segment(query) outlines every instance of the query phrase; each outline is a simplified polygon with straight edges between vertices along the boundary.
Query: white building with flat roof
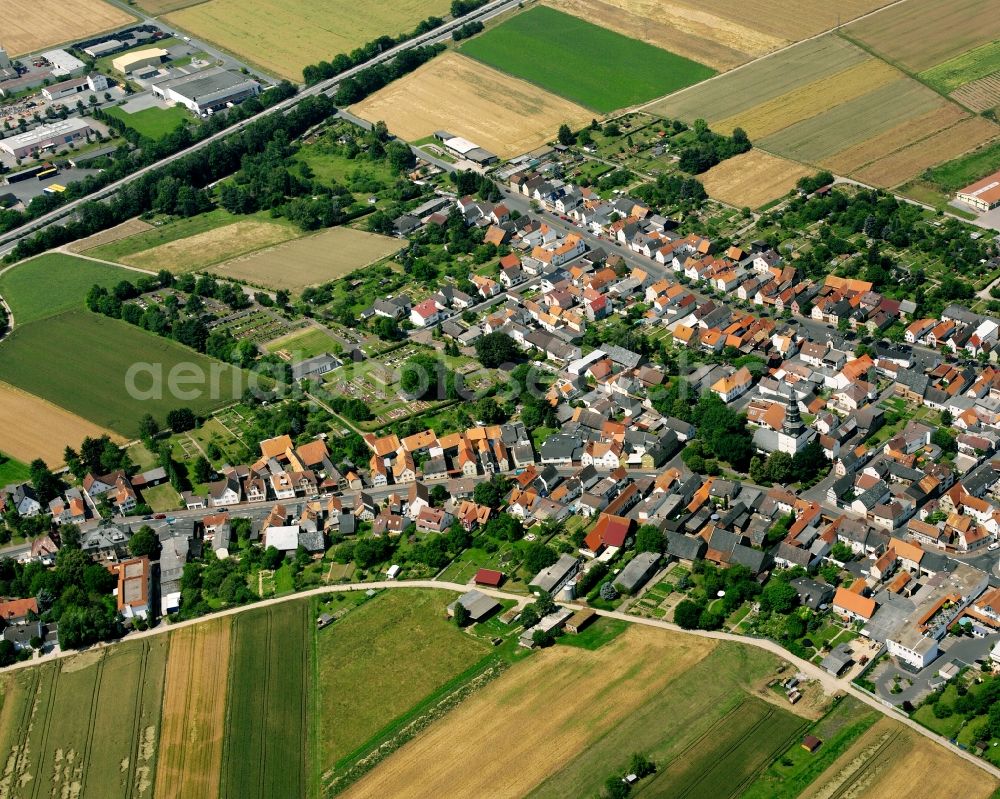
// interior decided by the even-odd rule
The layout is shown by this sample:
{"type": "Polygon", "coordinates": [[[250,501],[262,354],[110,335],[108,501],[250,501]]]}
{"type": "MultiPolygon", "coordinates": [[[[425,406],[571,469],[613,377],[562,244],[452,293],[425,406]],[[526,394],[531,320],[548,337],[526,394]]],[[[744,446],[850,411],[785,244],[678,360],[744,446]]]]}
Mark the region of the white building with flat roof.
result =
{"type": "Polygon", "coordinates": [[[223,68],[212,68],[186,76],[154,82],[150,86],[153,95],[168,102],[183,105],[193,112],[200,115],[218,110],[231,103],[236,103],[260,93],[260,84],[252,78],[223,68]]]}
{"type": "Polygon", "coordinates": [[[68,118],[68,119],[40,125],[32,130],[0,140],[0,149],[17,158],[22,158],[35,152],[50,149],[56,150],[67,144],[83,139],[93,130],[87,122],[79,118],[68,118]]]}
{"type": "Polygon", "coordinates": [[[84,71],[86,66],[83,62],[66,51],[61,49],[55,49],[41,54],[41,56],[51,64],[52,68],[52,72],[56,77],[65,78],[76,75],[84,71]]]}

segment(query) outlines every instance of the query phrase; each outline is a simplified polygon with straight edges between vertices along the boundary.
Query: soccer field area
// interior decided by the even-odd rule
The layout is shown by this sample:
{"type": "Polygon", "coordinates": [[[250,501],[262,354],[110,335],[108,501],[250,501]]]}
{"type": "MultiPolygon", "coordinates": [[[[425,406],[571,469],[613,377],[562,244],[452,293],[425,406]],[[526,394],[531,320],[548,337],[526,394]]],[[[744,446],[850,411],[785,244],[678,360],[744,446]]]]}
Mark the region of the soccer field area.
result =
{"type": "Polygon", "coordinates": [[[548,7],[540,6],[524,12],[462,45],[460,52],[509,74],[523,79],[570,100],[601,113],[641,103],[699,82],[715,74],[711,68],[663,49],[635,40],[548,7]]]}

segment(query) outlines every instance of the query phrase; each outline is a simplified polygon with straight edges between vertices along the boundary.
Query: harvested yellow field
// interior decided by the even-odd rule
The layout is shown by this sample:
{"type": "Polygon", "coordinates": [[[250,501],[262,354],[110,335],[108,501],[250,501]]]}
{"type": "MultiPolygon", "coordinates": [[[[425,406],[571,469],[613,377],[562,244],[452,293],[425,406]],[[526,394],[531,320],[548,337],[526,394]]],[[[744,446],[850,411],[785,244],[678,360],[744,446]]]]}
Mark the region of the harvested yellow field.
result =
{"type": "Polygon", "coordinates": [[[1000,17],[995,0],[906,0],[869,17],[847,26],[844,33],[865,43],[879,54],[916,72],[921,72],[977,47],[1000,38],[1000,17]]]}
{"type": "Polygon", "coordinates": [[[724,71],[855,18],[887,4],[891,0],[841,0],[834,11],[827,0],[799,0],[791,13],[787,5],[767,0],[710,0],[706,2],[667,0],[545,0],[548,5],[623,34],[695,59],[720,71],[724,71]]]}
{"type": "Polygon", "coordinates": [[[791,191],[801,177],[813,174],[814,170],[792,161],[753,148],[748,152],[726,160],[699,176],[709,196],[734,206],[755,209],[791,191]]]}
{"type": "Polygon", "coordinates": [[[894,0],[837,0],[836,4],[825,0],[796,0],[792,3],[779,3],[772,0],[688,0],[691,4],[737,23],[769,32],[781,37],[788,43],[795,42],[833,28],[892,3],[894,0]]]}
{"type": "Polygon", "coordinates": [[[847,175],[864,166],[888,155],[900,149],[901,144],[925,138],[953,125],[969,116],[961,109],[951,103],[900,124],[879,135],[847,148],[830,156],[822,161],[822,165],[836,174],[847,175]]]}
{"type": "Polygon", "coordinates": [[[899,72],[881,60],[868,59],[845,70],[819,79],[782,94],[741,113],[717,121],[712,126],[717,132],[730,134],[735,127],[742,127],[752,140],[760,139],[796,123],[806,120],[900,78],[899,72]]]}
{"type": "Polygon", "coordinates": [[[725,71],[787,44],[784,40],[762,31],[735,23],[697,8],[678,3],[659,0],[549,0],[548,5],[588,21],[670,51],[687,55],[719,71],[725,71]]]}
{"type": "Polygon", "coordinates": [[[352,108],[353,113],[371,121],[384,120],[392,133],[411,141],[427,137],[437,130],[445,129],[505,158],[532,150],[551,139],[562,122],[576,129],[589,122],[593,115],[590,111],[524,81],[511,77],[464,56],[450,52],[439,56],[408,75],[396,81],[352,108]]]}
{"type": "Polygon", "coordinates": [[[75,253],[82,253],[93,248],[118,241],[143,232],[152,228],[150,224],[137,218],[129,220],[109,229],[96,233],[88,237],[74,241],[66,246],[66,250],[75,253]]]}
{"type": "Polygon", "coordinates": [[[982,117],[973,117],[959,123],[876,161],[854,174],[859,181],[881,187],[893,187],[914,178],[932,166],[953,159],[1000,136],[1000,127],[982,117]]]}
{"type": "Polygon", "coordinates": [[[553,647],[514,667],[468,699],[382,763],[343,794],[346,798],[404,796],[408,799],[475,796],[495,799],[523,796],[600,737],[615,724],[712,651],[716,644],[710,640],[634,627],[595,651],[565,647],[553,647]]]}
{"type": "Polygon", "coordinates": [[[405,245],[405,240],[371,233],[347,227],[336,227],[218,265],[211,270],[220,276],[234,278],[267,288],[300,291],[306,287],[331,281],[397,252],[405,245]]]}
{"type": "Polygon", "coordinates": [[[165,243],[147,250],[122,257],[121,261],[126,264],[154,271],[165,269],[176,272],[192,271],[295,238],[299,234],[292,226],[258,221],[240,221],[185,238],[165,243]]]}
{"type": "Polygon", "coordinates": [[[33,459],[42,458],[51,467],[63,465],[65,446],[77,448],[85,437],[97,437],[107,434],[117,441],[124,441],[121,437],[85,419],[48,402],[36,396],[22,391],[6,383],[0,382],[0,417],[6,421],[0,426],[0,451],[25,463],[30,463],[33,459]]]}
{"type": "Polygon", "coordinates": [[[224,618],[183,628],[171,634],[167,665],[157,766],[155,796],[173,799],[197,799],[218,794],[220,782],[227,689],[227,674],[230,650],[231,619],[224,618]]]}
{"type": "Polygon", "coordinates": [[[941,796],[960,796],[964,799],[986,799],[999,784],[982,770],[949,752],[928,739],[887,718],[882,718],[875,723],[821,774],[802,794],[802,799],[834,799],[839,796],[854,799],[881,799],[885,797],[906,797],[910,799],[935,799],[941,796]]]}
{"type": "MultiPolygon", "coordinates": [[[[302,80],[303,67],[353,50],[383,35],[394,36],[413,29],[417,23],[433,15],[443,17],[448,14],[449,0],[385,0],[360,4],[352,0],[208,0],[171,13],[166,18],[169,22],[208,40],[277,75],[297,82],[302,80]]],[[[161,0],[156,0],[157,5],[165,5],[161,0]]]]}
{"type": "Polygon", "coordinates": [[[136,18],[103,0],[8,0],[4,0],[0,10],[3,21],[0,27],[0,43],[11,57],[34,52],[66,42],[123,26],[136,18]]]}

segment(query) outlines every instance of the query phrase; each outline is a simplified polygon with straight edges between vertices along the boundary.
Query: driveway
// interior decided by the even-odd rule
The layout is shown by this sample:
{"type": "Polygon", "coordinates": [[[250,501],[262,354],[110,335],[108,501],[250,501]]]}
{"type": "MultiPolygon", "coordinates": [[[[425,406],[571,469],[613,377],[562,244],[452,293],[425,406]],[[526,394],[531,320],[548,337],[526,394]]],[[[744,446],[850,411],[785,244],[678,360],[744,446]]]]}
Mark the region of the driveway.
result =
{"type": "Polygon", "coordinates": [[[942,654],[929,665],[915,674],[898,667],[892,659],[887,661],[889,665],[880,669],[878,676],[874,679],[878,695],[897,707],[908,701],[916,706],[928,694],[932,691],[929,682],[935,678],[940,668],[953,660],[968,665],[987,657],[994,644],[1000,639],[1000,632],[981,639],[965,637],[946,637],[942,643],[942,654]],[[891,689],[897,675],[904,681],[910,680],[913,685],[906,686],[900,693],[892,694],[891,689]]]}

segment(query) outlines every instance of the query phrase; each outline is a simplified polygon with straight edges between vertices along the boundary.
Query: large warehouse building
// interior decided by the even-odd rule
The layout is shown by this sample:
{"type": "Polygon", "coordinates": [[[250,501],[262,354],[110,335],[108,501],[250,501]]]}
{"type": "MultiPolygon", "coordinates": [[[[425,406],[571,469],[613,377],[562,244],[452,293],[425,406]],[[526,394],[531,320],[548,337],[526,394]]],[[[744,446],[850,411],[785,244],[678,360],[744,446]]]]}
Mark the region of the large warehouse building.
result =
{"type": "Polygon", "coordinates": [[[167,50],[160,48],[148,48],[124,54],[113,59],[112,64],[113,68],[124,75],[140,67],[161,64],[169,54],[167,50]]]}
{"type": "Polygon", "coordinates": [[[956,192],[956,199],[984,213],[1000,205],[1000,172],[996,172],[956,192]]]}
{"type": "Polygon", "coordinates": [[[0,141],[0,149],[10,154],[16,158],[22,158],[31,154],[36,150],[44,150],[48,148],[58,149],[67,144],[85,138],[92,130],[91,125],[79,118],[70,118],[48,124],[44,124],[22,134],[11,136],[0,141]]]}
{"type": "Polygon", "coordinates": [[[260,93],[260,83],[244,75],[221,68],[213,68],[182,77],[152,83],[150,87],[154,95],[168,102],[184,105],[190,110],[199,115],[218,110],[230,103],[236,103],[260,93]]]}

